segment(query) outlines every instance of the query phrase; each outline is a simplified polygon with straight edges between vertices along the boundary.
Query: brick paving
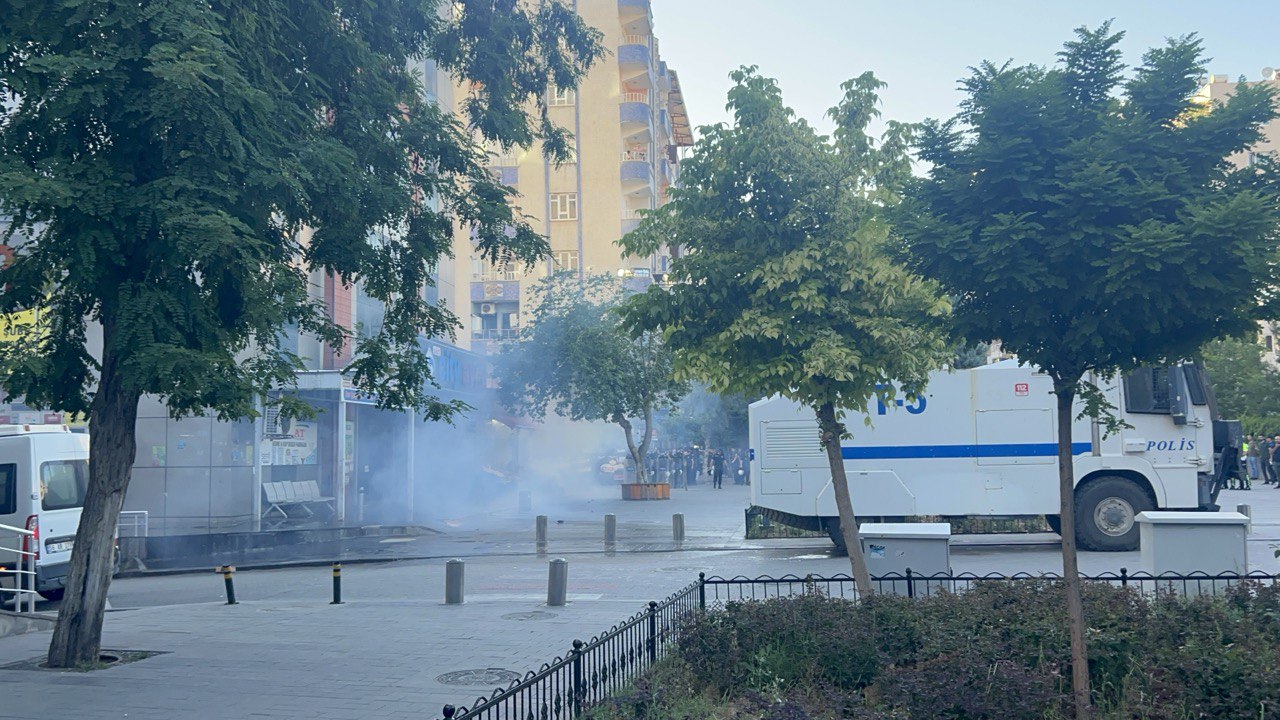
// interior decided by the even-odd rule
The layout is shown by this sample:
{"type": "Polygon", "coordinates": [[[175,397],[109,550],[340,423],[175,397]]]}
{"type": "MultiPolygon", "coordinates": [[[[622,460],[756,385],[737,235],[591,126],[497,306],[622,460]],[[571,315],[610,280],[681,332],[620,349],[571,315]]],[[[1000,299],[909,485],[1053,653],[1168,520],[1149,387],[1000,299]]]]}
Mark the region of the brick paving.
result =
{"type": "MultiPolygon", "coordinates": [[[[163,653],[134,663],[88,673],[0,669],[0,720],[62,717],[142,720],[271,718],[275,720],[436,719],[445,703],[466,704],[494,688],[442,684],[436,678],[452,671],[497,668],[523,673],[567,651],[573,639],[587,639],[692,581],[700,568],[721,575],[847,572],[847,560],[829,555],[827,540],[742,541],[740,528],[746,490],[697,488],[667,503],[602,503],[551,513],[551,552],[546,558],[532,555],[532,518],[488,515],[447,535],[408,542],[439,550],[441,556],[471,545],[491,554],[467,559],[467,603],[458,607],[442,605],[444,565],[440,560],[410,560],[346,567],[343,606],[328,605],[330,580],[327,568],[298,568],[237,574],[238,606],[220,604],[221,582],[216,575],[127,578],[114,583],[103,647],[163,653]],[[546,559],[562,555],[570,560],[570,604],[561,608],[545,607],[546,559]],[[604,554],[594,516],[618,512],[620,543],[632,551],[604,554]],[[670,550],[670,512],[686,512],[690,541],[681,552],[641,552],[645,548],[670,550]],[[497,534],[475,534],[488,523],[497,534]]],[[[1052,571],[1060,568],[1055,547],[993,547],[977,544],[952,549],[956,572],[1052,571]]],[[[1280,543],[1280,494],[1270,489],[1225,493],[1221,501],[1227,509],[1246,501],[1254,507],[1255,533],[1249,544],[1253,570],[1280,571],[1270,546],[1280,543]]],[[[48,631],[0,639],[0,664],[40,657],[48,646],[48,631]]],[[[1084,553],[1081,567],[1087,574],[1138,566],[1137,553],[1084,553]]]]}

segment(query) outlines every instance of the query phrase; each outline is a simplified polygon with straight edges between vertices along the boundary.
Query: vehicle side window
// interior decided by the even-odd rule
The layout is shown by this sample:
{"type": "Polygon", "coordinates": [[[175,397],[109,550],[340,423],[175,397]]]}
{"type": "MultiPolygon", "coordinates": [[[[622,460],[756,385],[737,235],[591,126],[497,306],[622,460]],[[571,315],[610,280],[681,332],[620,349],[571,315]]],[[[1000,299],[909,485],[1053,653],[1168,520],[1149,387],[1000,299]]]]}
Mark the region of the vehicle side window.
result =
{"type": "Polygon", "coordinates": [[[44,510],[55,510],[82,507],[87,487],[88,465],[86,460],[74,460],[72,461],[52,461],[41,464],[40,471],[42,506],[44,510]]]}
{"type": "Polygon", "coordinates": [[[1171,409],[1169,389],[1169,369],[1165,367],[1142,367],[1125,374],[1123,379],[1126,410],[1132,413],[1161,414],[1169,414],[1171,409]]]}
{"type": "Polygon", "coordinates": [[[17,473],[15,464],[2,464],[0,468],[0,515],[10,515],[17,512],[17,473]]]}
{"type": "Polygon", "coordinates": [[[1200,406],[1207,405],[1206,379],[1199,366],[1187,364],[1182,367],[1187,383],[1187,388],[1190,399],[1193,404],[1200,406]]]}

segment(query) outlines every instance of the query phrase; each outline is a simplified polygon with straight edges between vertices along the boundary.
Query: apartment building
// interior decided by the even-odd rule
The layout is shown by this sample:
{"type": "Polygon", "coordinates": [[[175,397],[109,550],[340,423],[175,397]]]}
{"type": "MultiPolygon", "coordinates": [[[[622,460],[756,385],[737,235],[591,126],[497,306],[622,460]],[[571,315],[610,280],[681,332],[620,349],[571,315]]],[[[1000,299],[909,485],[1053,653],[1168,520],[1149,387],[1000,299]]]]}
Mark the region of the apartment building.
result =
{"type": "MultiPolygon", "coordinates": [[[[528,273],[522,268],[492,266],[476,256],[470,236],[461,231],[455,241],[458,277],[450,304],[466,325],[458,343],[482,354],[494,351],[502,341],[517,338],[530,286],[548,274],[559,271],[616,273],[644,284],[663,277],[669,265],[671,250],[648,257],[624,257],[616,242],[639,223],[640,212],[661,206],[678,177],[681,148],[691,147],[693,139],[677,73],[661,58],[650,0],[577,0],[574,7],[587,23],[600,30],[610,53],[599,61],[576,91],[553,91],[548,99],[553,120],[574,133],[576,154],[572,162],[557,165],[543,158],[540,148],[492,153],[490,163],[496,175],[520,192],[519,208],[533,219],[534,227],[550,239],[552,258],[528,273]]],[[[459,89],[454,96],[459,103],[466,95],[459,89]]]]}

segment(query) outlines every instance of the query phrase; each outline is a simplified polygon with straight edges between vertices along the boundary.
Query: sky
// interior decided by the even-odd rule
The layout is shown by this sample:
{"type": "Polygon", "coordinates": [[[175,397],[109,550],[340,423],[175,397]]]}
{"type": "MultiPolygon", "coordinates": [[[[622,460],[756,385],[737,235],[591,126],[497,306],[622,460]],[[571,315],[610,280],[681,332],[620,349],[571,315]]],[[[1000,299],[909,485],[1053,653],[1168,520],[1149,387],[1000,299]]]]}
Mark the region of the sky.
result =
{"type": "Polygon", "coordinates": [[[1144,51],[1172,37],[1195,33],[1204,39],[1209,73],[1259,80],[1263,66],[1280,67],[1280,49],[1276,42],[1275,6],[1262,2],[1161,0],[1069,0],[1054,2],[999,0],[703,0],[652,0],[654,29],[663,59],[678,72],[691,122],[696,126],[729,120],[724,107],[731,69],[756,64],[764,75],[778,79],[787,104],[825,133],[832,128],[822,115],[839,100],[839,84],[869,69],[889,85],[881,93],[883,117],[908,122],[952,116],[960,99],[956,82],[981,61],[1049,64],[1076,27],[1113,20],[1113,28],[1127,33],[1121,44],[1128,65],[1137,65],[1144,51]]]}

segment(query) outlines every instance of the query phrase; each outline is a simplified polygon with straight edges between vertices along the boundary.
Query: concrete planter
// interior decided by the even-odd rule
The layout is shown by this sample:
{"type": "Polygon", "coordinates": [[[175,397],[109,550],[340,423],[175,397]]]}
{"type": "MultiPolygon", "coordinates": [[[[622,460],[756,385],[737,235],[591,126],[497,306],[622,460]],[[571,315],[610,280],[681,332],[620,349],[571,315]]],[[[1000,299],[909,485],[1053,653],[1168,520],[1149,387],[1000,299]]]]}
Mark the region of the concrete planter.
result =
{"type": "Polygon", "coordinates": [[[622,483],[622,500],[670,500],[670,483],[622,483]]]}

